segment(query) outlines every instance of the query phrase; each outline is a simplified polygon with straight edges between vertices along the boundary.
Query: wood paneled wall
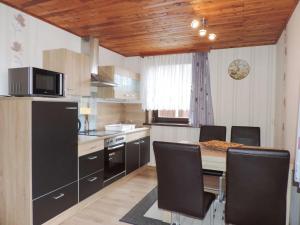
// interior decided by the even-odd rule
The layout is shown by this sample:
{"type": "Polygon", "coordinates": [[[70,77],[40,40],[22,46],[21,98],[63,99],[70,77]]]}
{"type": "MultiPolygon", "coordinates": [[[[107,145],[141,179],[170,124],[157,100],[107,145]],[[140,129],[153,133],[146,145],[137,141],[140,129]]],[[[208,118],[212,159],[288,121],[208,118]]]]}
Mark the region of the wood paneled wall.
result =
{"type": "Polygon", "coordinates": [[[181,0],[149,0],[141,1],[133,0],[129,1],[119,0],[110,1],[106,0],[81,1],[39,0],[2,0],[4,2],[47,21],[82,37],[89,36],[97,37],[102,45],[125,56],[172,54],[171,53],[203,51],[214,49],[271,44],[275,44],[283,29],[289,16],[298,2],[297,0],[181,0]],[[207,18],[209,22],[208,32],[217,33],[217,38],[213,43],[206,38],[200,39],[197,30],[191,29],[190,24],[193,19],[199,19],[203,17],[207,18]]]}

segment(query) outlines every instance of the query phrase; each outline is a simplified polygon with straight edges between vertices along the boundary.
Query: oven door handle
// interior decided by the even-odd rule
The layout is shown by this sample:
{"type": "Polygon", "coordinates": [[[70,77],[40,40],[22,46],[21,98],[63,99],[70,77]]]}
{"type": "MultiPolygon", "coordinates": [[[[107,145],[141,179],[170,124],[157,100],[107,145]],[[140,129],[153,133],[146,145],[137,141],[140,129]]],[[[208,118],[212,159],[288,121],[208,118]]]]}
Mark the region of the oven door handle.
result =
{"type": "Polygon", "coordinates": [[[108,147],[107,151],[108,150],[112,150],[126,146],[124,145],[126,144],[122,144],[112,147],[108,147]]]}

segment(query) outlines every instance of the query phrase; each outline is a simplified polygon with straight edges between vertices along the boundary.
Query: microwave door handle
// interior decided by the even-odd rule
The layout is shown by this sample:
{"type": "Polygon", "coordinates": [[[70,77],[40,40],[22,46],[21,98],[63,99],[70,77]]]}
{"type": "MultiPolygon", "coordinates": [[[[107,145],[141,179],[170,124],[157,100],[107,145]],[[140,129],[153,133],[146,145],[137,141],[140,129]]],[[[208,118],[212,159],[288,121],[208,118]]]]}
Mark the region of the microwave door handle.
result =
{"type": "Polygon", "coordinates": [[[124,147],[124,144],[122,144],[112,147],[108,147],[108,150],[113,150],[119,148],[124,147]]]}
{"type": "Polygon", "coordinates": [[[59,88],[60,96],[64,96],[64,75],[62,74],[60,74],[59,79],[59,85],[60,87],[59,88]]]}

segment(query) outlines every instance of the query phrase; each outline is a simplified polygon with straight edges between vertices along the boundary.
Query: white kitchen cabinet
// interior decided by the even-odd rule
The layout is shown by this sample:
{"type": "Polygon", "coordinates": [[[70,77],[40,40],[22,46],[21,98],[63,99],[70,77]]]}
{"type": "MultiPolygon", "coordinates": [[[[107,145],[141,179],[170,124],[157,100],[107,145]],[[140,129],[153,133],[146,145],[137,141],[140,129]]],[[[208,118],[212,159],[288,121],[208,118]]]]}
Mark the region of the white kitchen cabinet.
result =
{"type": "Polygon", "coordinates": [[[101,98],[117,99],[124,100],[139,100],[140,98],[140,75],[134,72],[127,69],[121,67],[111,66],[101,66],[99,67],[98,68],[98,73],[100,76],[102,80],[106,80],[111,81],[117,84],[119,84],[115,87],[99,87],[98,89],[97,96],[101,98]]]}

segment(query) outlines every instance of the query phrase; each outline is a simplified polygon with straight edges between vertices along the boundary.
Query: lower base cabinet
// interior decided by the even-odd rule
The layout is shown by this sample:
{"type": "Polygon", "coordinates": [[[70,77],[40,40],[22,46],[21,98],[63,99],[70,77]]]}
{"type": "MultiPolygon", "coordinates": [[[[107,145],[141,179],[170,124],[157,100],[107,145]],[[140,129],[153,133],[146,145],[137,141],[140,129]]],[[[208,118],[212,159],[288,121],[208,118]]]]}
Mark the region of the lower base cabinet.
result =
{"type": "Polygon", "coordinates": [[[79,196],[79,200],[81,201],[88,197],[97,192],[103,188],[104,173],[103,169],[102,171],[97,172],[86,177],[81,179],[79,182],[79,191],[80,189],[79,196]]]}
{"type": "Polygon", "coordinates": [[[60,189],[40,198],[33,201],[33,225],[40,225],[66,210],[74,205],[78,203],[78,182],[74,182],[74,183],[60,189]]]}
{"type": "Polygon", "coordinates": [[[126,143],[126,174],[128,174],[145,165],[150,162],[150,136],[134,141],[126,143]]]}
{"type": "Polygon", "coordinates": [[[150,137],[146,137],[140,140],[140,166],[143,166],[150,162],[150,137]]]}
{"type": "MultiPolygon", "coordinates": [[[[59,189],[51,193],[36,199],[33,202],[33,225],[38,225],[42,224],[58,215],[69,208],[75,205],[80,201],[85,199],[101,190],[104,186],[104,151],[100,149],[100,151],[80,157],[79,160],[79,181],[59,189]]],[[[150,156],[150,137],[146,137],[135,141],[127,143],[126,152],[126,175],[149,162],[150,156]]]]}
{"type": "Polygon", "coordinates": [[[126,174],[128,174],[139,168],[140,160],[140,144],[138,140],[137,141],[129,142],[126,145],[126,174]]]}
{"type": "Polygon", "coordinates": [[[79,201],[83,200],[102,189],[103,188],[104,176],[104,150],[99,150],[99,151],[86,155],[80,157],[79,160],[79,201]]]}

